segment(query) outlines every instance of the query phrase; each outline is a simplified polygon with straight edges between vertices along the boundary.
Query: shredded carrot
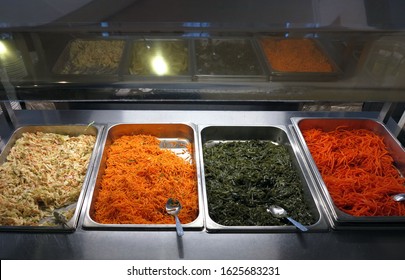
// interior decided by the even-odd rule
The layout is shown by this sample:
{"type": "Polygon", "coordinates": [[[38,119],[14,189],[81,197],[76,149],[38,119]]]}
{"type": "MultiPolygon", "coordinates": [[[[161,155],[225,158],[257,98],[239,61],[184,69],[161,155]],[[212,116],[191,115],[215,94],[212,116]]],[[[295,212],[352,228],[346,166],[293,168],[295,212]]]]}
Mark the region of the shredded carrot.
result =
{"type": "Polygon", "coordinates": [[[273,69],[284,72],[333,72],[333,68],[327,57],[317,46],[312,39],[302,39],[298,38],[294,39],[290,38],[262,38],[261,43],[265,54],[273,69]]]}
{"type": "Polygon", "coordinates": [[[165,206],[168,198],[178,199],[182,205],[179,217],[182,223],[189,223],[196,219],[198,212],[198,194],[195,164],[183,159],[167,149],[163,149],[159,147],[160,140],[155,137],[147,135],[135,135],[131,136],[123,136],[115,140],[111,145],[107,153],[106,168],[100,184],[100,188],[95,203],[94,221],[105,224],[174,224],[174,218],[166,213],[165,206]]]}
{"type": "Polygon", "coordinates": [[[320,172],[330,194],[336,206],[342,211],[353,216],[405,216],[405,204],[392,201],[391,195],[405,192],[405,180],[394,165],[394,161],[385,144],[382,137],[371,131],[364,129],[350,129],[346,127],[339,127],[334,130],[327,132],[317,129],[304,130],[303,135],[310,152],[320,172]]]}

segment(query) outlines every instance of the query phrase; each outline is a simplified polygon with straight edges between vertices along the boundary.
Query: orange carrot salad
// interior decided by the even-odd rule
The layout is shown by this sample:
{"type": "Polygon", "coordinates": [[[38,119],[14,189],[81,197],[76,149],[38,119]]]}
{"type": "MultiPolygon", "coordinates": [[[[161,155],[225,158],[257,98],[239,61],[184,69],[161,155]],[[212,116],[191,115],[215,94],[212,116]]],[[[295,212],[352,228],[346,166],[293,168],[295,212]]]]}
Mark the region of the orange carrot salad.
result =
{"type": "Polygon", "coordinates": [[[334,70],[326,55],[321,51],[311,39],[304,39],[298,38],[294,39],[268,38],[263,38],[261,41],[262,46],[266,56],[274,70],[285,72],[333,72],[334,70]]]}
{"type": "Polygon", "coordinates": [[[335,204],[341,211],[354,216],[405,216],[405,204],[393,201],[390,196],[394,194],[405,192],[405,180],[399,173],[383,141],[382,137],[368,130],[362,129],[351,129],[340,127],[327,133],[317,129],[304,130],[303,135],[308,147],[335,204]]]}
{"type": "Polygon", "coordinates": [[[159,147],[160,140],[155,137],[146,135],[134,135],[132,136],[123,136],[115,140],[110,147],[107,154],[106,167],[95,203],[94,221],[105,224],[174,224],[174,218],[165,212],[165,205],[168,198],[178,199],[182,205],[179,217],[182,223],[189,223],[196,219],[198,212],[198,195],[195,165],[181,158],[170,151],[159,147]]]}

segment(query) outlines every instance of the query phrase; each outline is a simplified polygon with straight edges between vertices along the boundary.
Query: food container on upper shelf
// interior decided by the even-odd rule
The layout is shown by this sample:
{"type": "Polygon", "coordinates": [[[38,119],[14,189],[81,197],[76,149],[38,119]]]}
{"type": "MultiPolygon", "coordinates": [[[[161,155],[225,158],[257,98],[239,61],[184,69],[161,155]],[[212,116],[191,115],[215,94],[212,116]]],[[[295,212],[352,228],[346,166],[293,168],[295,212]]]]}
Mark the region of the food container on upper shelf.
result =
{"type": "Polygon", "coordinates": [[[365,78],[367,82],[370,82],[382,87],[388,86],[389,87],[404,87],[405,85],[405,60],[405,36],[384,36],[368,43],[361,54],[359,62],[359,77],[365,78]]]}
{"type": "Polygon", "coordinates": [[[17,129],[12,135],[0,156],[0,194],[2,202],[0,206],[0,230],[5,231],[74,231],[77,226],[80,212],[96,155],[103,128],[99,125],[62,125],[58,126],[24,126],[17,129]]]}
{"type": "Polygon", "coordinates": [[[126,41],[122,39],[106,39],[96,38],[94,39],[86,38],[84,39],[75,39],[70,41],[58,59],[53,68],[52,72],[57,75],[68,76],[77,79],[83,79],[87,81],[89,78],[94,79],[106,80],[117,79],[126,45],[126,41]]]}
{"type": "Polygon", "coordinates": [[[257,47],[251,39],[236,39],[228,38],[224,39],[210,38],[205,39],[197,39],[194,41],[195,61],[194,79],[199,81],[204,80],[216,80],[255,81],[267,81],[267,75],[265,72],[265,64],[259,58],[257,47]]]}
{"type": "Polygon", "coordinates": [[[258,41],[268,66],[270,74],[270,81],[325,81],[336,80],[342,72],[321,45],[319,41],[313,38],[295,38],[273,37],[260,37],[258,41]]]}
{"type": "Polygon", "coordinates": [[[275,218],[266,210],[272,205],[277,205],[286,209],[289,215],[306,226],[310,232],[328,230],[328,225],[318,201],[314,186],[295,144],[291,140],[288,130],[283,126],[201,126],[200,131],[200,150],[202,162],[202,178],[205,206],[205,218],[207,231],[216,232],[291,232],[299,231],[284,218],[275,218]]]}
{"type": "Polygon", "coordinates": [[[136,230],[175,230],[175,218],[166,213],[165,204],[169,198],[178,199],[183,207],[178,216],[185,230],[201,230],[203,226],[203,208],[200,181],[198,146],[196,127],[192,124],[117,124],[109,126],[105,136],[102,154],[95,167],[96,174],[90,184],[90,189],[86,204],[85,216],[83,224],[85,228],[99,229],[136,230]]]}
{"type": "Polygon", "coordinates": [[[405,180],[403,176],[405,172],[405,152],[398,141],[391,134],[382,123],[372,119],[325,118],[292,118],[293,127],[297,134],[300,144],[318,184],[333,227],[339,229],[350,228],[354,229],[405,228],[405,204],[401,202],[392,201],[391,195],[405,192],[405,180]]]}
{"type": "Polygon", "coordinates": [[[169,38],[141,38],[137,39],[134,39],[131,43],[124,68],[125,70],[124,74],[127,79],[156,80],[177,80],[184,81],[191,80],[190,68],[190,52],[189,41],[185,39],[169,38]]]}

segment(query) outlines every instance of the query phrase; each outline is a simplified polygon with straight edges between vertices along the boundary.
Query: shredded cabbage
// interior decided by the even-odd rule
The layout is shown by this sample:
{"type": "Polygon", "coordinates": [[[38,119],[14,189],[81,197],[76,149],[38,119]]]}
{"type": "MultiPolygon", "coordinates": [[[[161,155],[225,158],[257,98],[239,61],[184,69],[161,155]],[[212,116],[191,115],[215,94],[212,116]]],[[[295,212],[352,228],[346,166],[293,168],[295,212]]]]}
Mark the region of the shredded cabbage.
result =
{"type": "Polygon", "coordinates": [[[70,136],[52,133],[34,132],[36,133],[25,133],[18,139],[7,157],[7,161],[0,166],[0,224],[12,226],[33,226],[40,225],[41,219],[53,216],[54,210],[76,202],[80,194],[92,151],[95,143],[95,136],[91,135],[70,136]]]}

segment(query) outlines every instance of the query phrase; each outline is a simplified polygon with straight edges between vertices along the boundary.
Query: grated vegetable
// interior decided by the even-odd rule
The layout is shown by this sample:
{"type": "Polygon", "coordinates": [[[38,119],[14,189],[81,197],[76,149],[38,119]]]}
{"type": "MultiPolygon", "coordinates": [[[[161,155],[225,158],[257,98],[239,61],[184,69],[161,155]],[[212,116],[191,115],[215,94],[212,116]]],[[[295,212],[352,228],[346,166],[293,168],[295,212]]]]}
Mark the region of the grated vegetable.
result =
{"type": "Polygon", "coordinates": [[[0,225],[19,226],[25,225],[30,226],[40,225],[40,221],[46,217],[52,217],[54,209],[60,208],[76,202],[80,194],[90,158],[95,142],[95,136],[89,135],[82,135],[75,137],[60,134],[36,132],[37,133],[25,133],[18,139],[7,157],[7,161],[0,166],[0,225]]]}

